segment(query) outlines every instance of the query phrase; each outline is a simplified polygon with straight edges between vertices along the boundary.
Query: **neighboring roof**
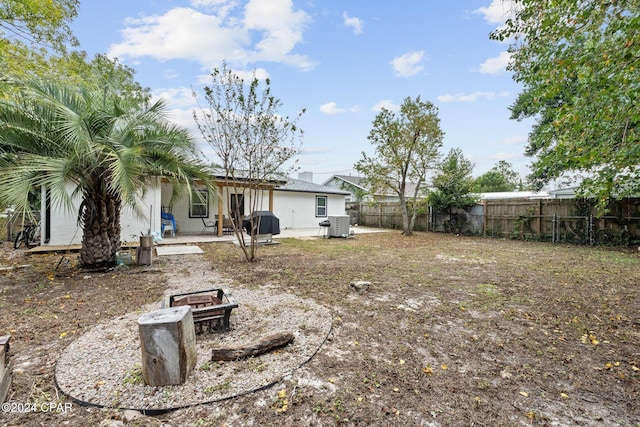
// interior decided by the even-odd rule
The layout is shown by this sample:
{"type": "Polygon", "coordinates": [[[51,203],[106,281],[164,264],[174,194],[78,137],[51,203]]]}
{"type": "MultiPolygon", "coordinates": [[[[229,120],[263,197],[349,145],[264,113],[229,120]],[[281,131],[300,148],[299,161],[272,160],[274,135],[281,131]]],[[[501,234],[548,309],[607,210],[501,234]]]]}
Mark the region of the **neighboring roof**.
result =
{"type": "MultiPolygon", "coordinates": [[[[325,185],[329,182],[335,178],[339,179],[364,191],[369,192],[370,190],[362,185],[363,177],[346,175],[333,175],[322,184],[325,185]]],[[[405,194],[412,196],[415,190],[416,184],[412,182],[406,182],[405,194]]],[[[396,192],[390,190],[384,193],[379,193],[375,195],[377,196],[397,197],[396,192]]],[[[421,188],[421,192],[429,191],[429,187],[423,184],[421,188]]]]}
{"type": "Polygon", "coordinates": [[[316,184],[311,182],[300,180],[292,178],[288,178],[288,182],[281,186],[275,188],[275,191],[305,192],[311,193],[315,193],[343,195],[350,195],[350,192],[337,189],[323,185],[316,184]]]}
{"type": "Polygon", "coordinates": [[[360,183],[360,182],[363,178],[358,176],[342,175],[333,175],[327,180],[322,184],[325,185],[330,181],[335,178],[337,178],[362,189],[365,190],[365,189],[360,183]]]}
{"type": "Polygon", "coordinates": [[[577,187],[567,187],[567,188],[552,190],[549,193],[552,198],[575,198],[576,195],[576,191],[577,187]]]}
{"type": "Polygon", "coordinates": [[[528,199],[549,198],[550,196],[548,192],[518,191],[511,192],[494,192],[484,193],[478,194],[480,200],[491,200],[514,199],[528,199]]]}

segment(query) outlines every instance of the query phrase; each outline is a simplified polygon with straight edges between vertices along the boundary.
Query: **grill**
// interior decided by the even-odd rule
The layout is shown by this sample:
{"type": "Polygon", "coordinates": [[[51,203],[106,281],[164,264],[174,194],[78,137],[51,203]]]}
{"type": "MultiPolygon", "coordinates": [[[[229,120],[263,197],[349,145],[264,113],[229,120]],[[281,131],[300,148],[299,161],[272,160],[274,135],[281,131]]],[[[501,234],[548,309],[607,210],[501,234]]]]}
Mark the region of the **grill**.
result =
{"type": "Polygon", "coordinates": [[[191,305],[194,324],[198,333],[202,332],[206,329],[210,332],[225,332],[230,330],[230,317],[232,309],[238,307],[238,303],[228,290],[224,291],[221,289],[209,289],[209,290],[180,294],[171,295],[169,301],[169,307],[191,305]]]}
{"type": "Polygon", "coordinates": [[[249,235],[275,235],[280,234],[279,219],[270,211],[255,211],[244,219],[242,225],[249,235]]]}

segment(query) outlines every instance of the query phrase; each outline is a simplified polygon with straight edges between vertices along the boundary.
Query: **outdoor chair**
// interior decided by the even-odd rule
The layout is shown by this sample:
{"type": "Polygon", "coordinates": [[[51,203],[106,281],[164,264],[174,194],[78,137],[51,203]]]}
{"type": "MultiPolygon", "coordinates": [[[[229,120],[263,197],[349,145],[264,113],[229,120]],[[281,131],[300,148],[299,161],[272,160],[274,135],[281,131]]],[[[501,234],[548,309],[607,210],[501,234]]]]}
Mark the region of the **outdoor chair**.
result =
{"type": "Polygon", "coordinates": [[[223,219],[222,223],[223,233],[230,234],[233,232],[233,228],[234,228],[232,220],[223,215],[223,219]]]}
{"type": "Polygon", "coordinates": [[[161,212],[161,236],[164,237],[166,232],[169,231],[171,237],[175,237],[177,229],[177,225],[175,219],[173,215],[169,213],[161,212]]]}
{"type": "Polygon", "coordinates": [[[202,223],[203,223],[203,227],[201,231],[201,233],[205,233],[208,229],[213,229],[214,234],[217,234],[217,223],[218,223],[217,219],[214,221],[205,221],[205,217],[201,217],[202,223]]]}

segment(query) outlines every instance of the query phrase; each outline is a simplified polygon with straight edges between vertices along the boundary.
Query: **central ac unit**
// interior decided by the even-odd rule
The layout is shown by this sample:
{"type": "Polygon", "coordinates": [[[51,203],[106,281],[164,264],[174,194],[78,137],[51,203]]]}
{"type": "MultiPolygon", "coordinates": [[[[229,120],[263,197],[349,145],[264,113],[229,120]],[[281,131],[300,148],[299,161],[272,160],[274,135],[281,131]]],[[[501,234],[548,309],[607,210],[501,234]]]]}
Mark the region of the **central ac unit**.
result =
{"type": "Polygon", "coordinates": [[[329,232],[329,237],[348,237],[350,229],[350,217],[347,215],[340,215],[336,216],[329,216],[328,219],[330,223],[329,232]]]}

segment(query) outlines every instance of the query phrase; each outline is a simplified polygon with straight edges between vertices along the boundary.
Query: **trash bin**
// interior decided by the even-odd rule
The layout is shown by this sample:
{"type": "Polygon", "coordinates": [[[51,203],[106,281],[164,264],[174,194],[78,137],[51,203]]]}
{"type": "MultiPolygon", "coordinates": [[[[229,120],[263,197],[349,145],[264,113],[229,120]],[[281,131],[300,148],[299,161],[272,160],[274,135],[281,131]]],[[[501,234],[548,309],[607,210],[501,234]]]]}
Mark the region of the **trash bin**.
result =
{"type": "Polygon", "coordinates": [[[139,246],[136,252],[137,265],[152,265],[153,236],[140,236],[139,246]]]}

